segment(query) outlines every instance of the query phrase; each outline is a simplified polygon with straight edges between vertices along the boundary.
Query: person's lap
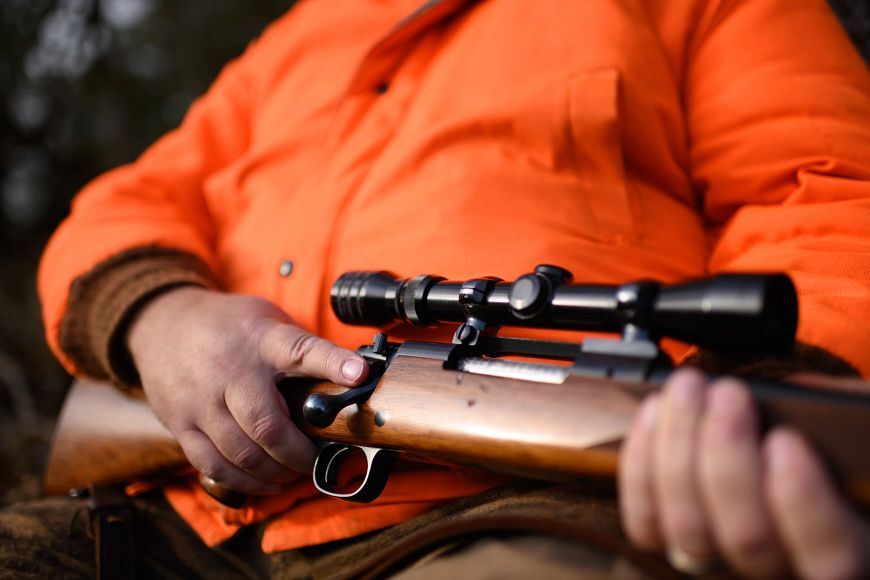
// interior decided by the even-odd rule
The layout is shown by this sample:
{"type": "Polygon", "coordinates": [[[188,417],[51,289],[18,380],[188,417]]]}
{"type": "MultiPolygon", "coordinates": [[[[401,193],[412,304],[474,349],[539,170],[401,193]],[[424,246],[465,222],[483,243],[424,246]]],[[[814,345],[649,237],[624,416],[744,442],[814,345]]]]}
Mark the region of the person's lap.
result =
{"type": "MultiPolygon", "coordinates": [[[[403,524],[356,538],[265,556],[259,551],[260,525],[248,528],[215,550],[207,548],[157,493],[136,499],[136,571],[146,578],[231,578],[274,577],[278,578],[391,577],[407,580],[426,578],[511,578],[644,577],[650,572],[667,574],[667,568],[657,559],[644,557],[623,543],[611,494],[572,487],[553,487],[527,482],[520,482],[446,504],[403,524]]],[[[88,510],[79,499],[51,498],[7,507],[0,511],[0,578],[94,578],[94,544],[88,510]]]]}

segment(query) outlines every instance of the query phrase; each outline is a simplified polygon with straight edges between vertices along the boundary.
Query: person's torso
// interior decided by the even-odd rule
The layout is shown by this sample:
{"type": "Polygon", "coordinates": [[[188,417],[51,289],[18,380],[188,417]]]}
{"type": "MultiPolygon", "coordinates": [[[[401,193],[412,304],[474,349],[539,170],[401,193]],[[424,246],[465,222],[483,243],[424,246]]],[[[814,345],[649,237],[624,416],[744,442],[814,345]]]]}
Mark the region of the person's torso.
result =
{"type": "Polygon", "coordinates": [[[358,0],[304,1],[263,38],[254,86],[256,105],[250,145],[243,157],[207,180],[205,196],[218,226],[218,255],[227,289],[266,296],[281,305],[304,327],[351,347],[368,338],[372,331],[342,326],[329,311],[328,287],[341,273],[351,270],[388,270],[404,277],[426,272],[457,279],[488,275],[510,279],[531,270],[538,263],[556,263],[573,271],[577,282],[621,282],[642,278],[671,280],[704,274],[707,240],[687,169],[687,145],[681,103],[681,77],[661,30],[675,23],[651,15],[658,3],[593,0],[578,2],[519,0],[435,2],[399,22],[416,2],[365,2],[358,0]],[[292,274],[282,277],[280,264],[292,261],[292,274]]]}
{"type": "MultiPolygon", "coordinates": [[[[265,296],[280,305],[302,326],[351,349],[369,340],[373,330],[342,325],[329,310],[329,287],[341,273],[353,270],[387,270],[403,277],[427,273],[458,279],[493,275],[510,280],[545,262],[571,269],[577,282],[616,283],[648,278],[670,281],[704,274],[709,245],[689,177],[678,55],[688,33],[677,17],[662,17],[664,2],[595,0],[574,1],[497,0],[429,2],[410,17],[414,1],[306,0],[270,29],[260,44],[252,87],[256,111],[246,154],[205,182],[205,199],[217,227],[217,256],[226,290],[265,296]]],[[[497,481],[433,467],[398,474],[379,503],[364,509],[313,496],[309,485],[229,518],[196,489],[170,491],[168,497],[210,544],[222,540],[240,525],[283,511],[265,531],[263,549],[274,551],[343,538],[402,521],[438,503],[487,488],[497,481]]]]}

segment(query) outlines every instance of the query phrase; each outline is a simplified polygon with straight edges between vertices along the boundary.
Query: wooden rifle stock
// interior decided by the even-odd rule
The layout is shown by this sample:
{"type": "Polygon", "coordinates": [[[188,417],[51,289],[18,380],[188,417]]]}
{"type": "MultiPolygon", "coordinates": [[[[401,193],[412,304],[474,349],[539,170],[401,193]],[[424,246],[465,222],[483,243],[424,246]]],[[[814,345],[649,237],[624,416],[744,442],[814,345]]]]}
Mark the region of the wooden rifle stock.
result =
{"type": "MultiPolygon", "coordinates": [[[[413,455],[538,478],[560,480],[592,476],[614,476],[616,469],[618,447],[643,396],[656,387],[571,376],[562,384],[547,384],[444,370],[440,361],[400,356],[389,368],[367,403],[346,408],[327,429],[312,428],[298,417],[302,402],[312,392],[337,393],[345,389],[330,383],[290,383],[285,393],[298,423],[309,436],[316,439],[407,451],[413,455]]],[[[68,397],[57,426],[45,478],[45,493],[56,494],[91,484],[123,483],[173,471],[187,466],[180,448],[151,412],[145,400],[122,393],[107,384],[77,381],[68,397]]],[[[751,386],[766,424],[789,424],[806,434],[828,461],[849,495],[865,506],[870,506],[870,458],[863,443],[870,420],[870,382],[815,377],[798,381],[803,387],[756,383],[751,386]]]]}
{"type": "Polygon", "coordinates": [[[119,484],[170,472],[186,465],[186,459],[178,443],[157,419],[144,397],[122,392],[110,384],[88,380],[75,380],[67,396],[56,426],[44,478],[44,490],[48,495],[65,494],[74,489],[82,489],[92,484],[119,484]]]}

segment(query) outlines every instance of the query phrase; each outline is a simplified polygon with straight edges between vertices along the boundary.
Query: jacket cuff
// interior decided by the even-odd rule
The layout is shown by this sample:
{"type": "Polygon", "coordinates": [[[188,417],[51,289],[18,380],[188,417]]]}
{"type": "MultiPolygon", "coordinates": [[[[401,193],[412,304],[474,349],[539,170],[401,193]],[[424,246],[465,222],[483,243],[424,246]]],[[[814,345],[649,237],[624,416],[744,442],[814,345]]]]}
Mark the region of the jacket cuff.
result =
{"type": "Polygon", "coordinates": [[[724,374],[743,376],[751,376],[773,380],[782,380],[793,374],[806,373],[821,373],[833,376],[860,377],[860,373],[849,363],[824,349],[803,343],[796,343],[791,353],[786,357],[763,356],[739,353],[716,352],[700,349],[681,362],[698,367],[705,371],[715,375],[724,374]]]}
{"type": "Polygon", "coordinates": [[[109,380],[121,388],[131,389],[140,388],[139,376],[126,345],[125,337],[128,326],[140,308],[150,299],[166,291],[180,286],[191,285],[209,288],[217,288],[214,276],[203,262],[192,254],[155,247],[146,247],[126,251],[109,258],[72,283],[66,312],[60,326],[59,346],[82,373],[100,379],[109,380]]]}

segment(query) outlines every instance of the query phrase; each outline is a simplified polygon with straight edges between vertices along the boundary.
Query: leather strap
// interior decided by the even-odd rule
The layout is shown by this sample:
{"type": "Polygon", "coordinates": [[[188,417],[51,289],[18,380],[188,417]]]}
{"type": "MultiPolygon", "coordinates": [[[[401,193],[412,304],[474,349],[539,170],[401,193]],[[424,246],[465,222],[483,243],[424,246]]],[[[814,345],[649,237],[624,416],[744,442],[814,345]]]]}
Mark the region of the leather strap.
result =
{"type": "Polygon", "coordinates": [[[132,580],[135,575],[135,543],[134,512],[131,500],[121,489],[111,486],[90,486],[87,503],[91,516],[91,521],[94,533],[97,580],[132,580]]]}

